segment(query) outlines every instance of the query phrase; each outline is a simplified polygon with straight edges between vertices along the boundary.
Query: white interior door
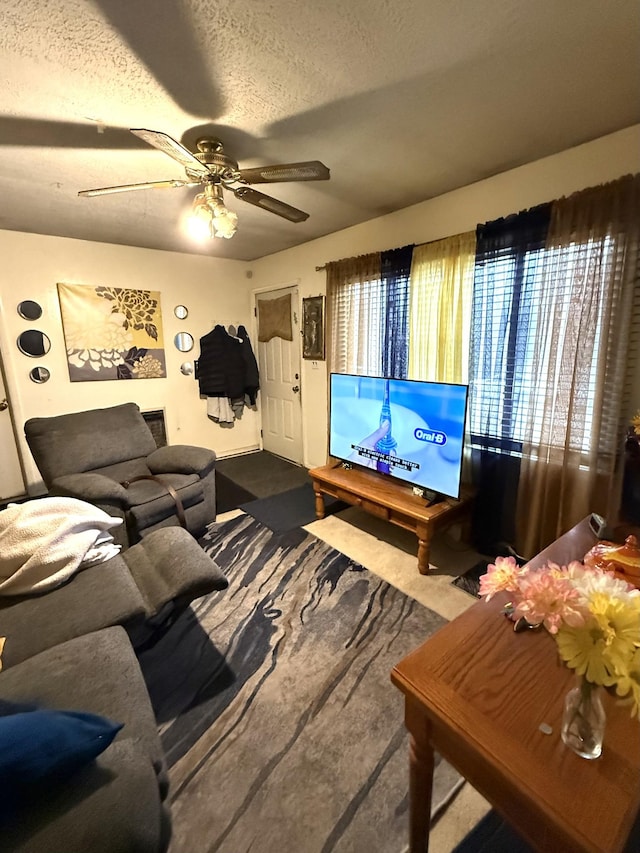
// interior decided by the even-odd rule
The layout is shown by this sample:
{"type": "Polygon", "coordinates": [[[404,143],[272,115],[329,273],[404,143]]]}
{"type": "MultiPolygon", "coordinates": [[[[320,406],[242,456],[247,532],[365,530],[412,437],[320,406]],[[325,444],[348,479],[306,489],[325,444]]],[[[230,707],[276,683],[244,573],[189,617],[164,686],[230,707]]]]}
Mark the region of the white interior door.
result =
{"type": "Polygon", "coordinates": [[[298,464],[303,463],[302,438],[299,304],[297,286],[256,294],[257,317],[259,321],[259,302],[291,295],[291,323],[293,340],[289,341],[277,336],[266,342],[258,342],[257,352],[260,375],[260,391],[263,445],[264,449],[298,464]]]}
{"type": "Polygon", "coordinates": [[[0,371],[0,500],[6,500],[17,497],[24,496],[26,492],[11,416],[10,407],[1,370],[0,371]]]}

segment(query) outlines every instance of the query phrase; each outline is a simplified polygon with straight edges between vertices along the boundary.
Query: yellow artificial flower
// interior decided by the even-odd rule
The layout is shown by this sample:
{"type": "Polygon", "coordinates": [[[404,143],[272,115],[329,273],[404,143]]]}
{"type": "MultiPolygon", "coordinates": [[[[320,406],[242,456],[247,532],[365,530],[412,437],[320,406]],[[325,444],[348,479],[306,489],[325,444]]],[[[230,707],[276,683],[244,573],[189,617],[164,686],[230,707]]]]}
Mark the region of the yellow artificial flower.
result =
{"type": "Polygon", "coordinates": [[[604,633],[595,617],[589,616],[582,627],[572,627],[564,624],[555,636],[561,658],[572,669],[592,683],[607,686],[615,684],[617,679],[612,662],[608,653],[608,648],[604,633]]]}
{"type": "Polygon", "coordinates": [[[617,681],[616,690],[618,696],[626,697],[631,694],[628,700],[632,706],[631,712],[632,716],[637,716],[640,720],[640,648],[635,651],[627,665],[626,672],[620,674],[617,681]]]}
{"type": "Polygon", "coordinates": [[[640,435],[640,411],[638,411],[631,420],[631,424],[633,428],[636,435],[640,435]]]}
{"type": "Polygon", "coordinates": [[[596,590],[590,595],[588,603],[589,614],[583,626],[572,627],[566,624],[561,627],[556,637],[561,658],[573,669],[592,683],[608,686],[614,685],[622,675],[628,676],[629,664],[640,644],[640,616],[638,600],[630,597],[617,598],[596,590]]]}
{"type": "Polygon", "coordinates": [[[633,656],[635,650],[640,644],[640,611],[637,605],[638,599],[624,598],[613,598],[601,592],[597,592],[592,595],[588,606],[591,614],[596,621],[607,651],[607,658],[613,665],[614,669],[621,670],[625,668],[629,659],[633,656]]]}

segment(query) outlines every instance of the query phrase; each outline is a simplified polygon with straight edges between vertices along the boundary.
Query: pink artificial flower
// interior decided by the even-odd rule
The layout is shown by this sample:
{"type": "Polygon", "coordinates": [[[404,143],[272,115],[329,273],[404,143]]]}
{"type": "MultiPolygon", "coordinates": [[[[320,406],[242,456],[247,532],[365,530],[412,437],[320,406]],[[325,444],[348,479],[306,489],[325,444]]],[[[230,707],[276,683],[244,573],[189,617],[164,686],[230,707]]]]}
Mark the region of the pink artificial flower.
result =
{"type": "Polygon", "coordinates": [[[480,581],[479,596],[486,596],[486,601],[490,600],[492,596],[498,592],[503,591],[516,592],[519,587],[519,580],[524,572],[518,565],[513,557],[500,557],[496,557],[495,564],[489,564],[487,567],[487,573],[480,577],[480,581]]]}
{"type": "Polygon", "coordinates": [[[515,607],[513,618],[523,617],[531,626],[543,624],[551,634],[556,634],[563,623],[573,627],[578,627],[584,624],[585,618],[581,594],[573,585],[570,578],[554,566],[530,572],[520,580],[520,599],[515,607]]]}
{"type": "Polygon", "coordinates": [[[546,565],[535,571],[543,570],[548,572],[555,577],[562,578],[567,577],[568,569],[566,566],[562,566],[556,563],[549,561],[546,565]]]}

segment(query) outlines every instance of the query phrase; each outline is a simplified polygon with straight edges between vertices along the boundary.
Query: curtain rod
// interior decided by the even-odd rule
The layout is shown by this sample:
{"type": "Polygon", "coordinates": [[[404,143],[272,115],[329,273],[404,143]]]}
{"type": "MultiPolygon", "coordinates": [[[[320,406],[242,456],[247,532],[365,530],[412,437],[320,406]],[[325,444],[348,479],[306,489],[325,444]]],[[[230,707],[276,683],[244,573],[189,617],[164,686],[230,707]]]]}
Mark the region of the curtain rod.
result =
{"type": "MultiPolygon", "coordinates": [[[[439,242],[441,240],[455,237],[460,236],[463,234],[470,233],[465,231],[466,232],[459,232],[455,234],[442,237],[420,243],[413,244],[414,248],[418,248],[431,243],[435,242],[439,242]]],[[[316,266],[314,270],[319,271],[325,270],[328,265],[328,263],[320,266],[316,266]]],[[[395,248],[390,250],[383,250],[386,251],[395,251],[395,248]]],[[[361,255],[353,257],[362,257],[361,255]]],[[[474,231],[476,229],[469,229],[474,231]]],[[[395,247],[398,248],[404,248],[402,247],[395,247]]]]}

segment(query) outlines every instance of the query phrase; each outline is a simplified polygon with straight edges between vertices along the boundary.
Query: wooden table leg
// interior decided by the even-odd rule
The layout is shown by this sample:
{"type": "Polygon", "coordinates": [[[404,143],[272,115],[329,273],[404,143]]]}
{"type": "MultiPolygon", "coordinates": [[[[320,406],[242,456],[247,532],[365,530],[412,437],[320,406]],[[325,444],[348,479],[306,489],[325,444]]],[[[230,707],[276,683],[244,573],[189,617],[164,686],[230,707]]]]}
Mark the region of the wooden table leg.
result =
{"type": "Polygon", "coordinates": [[[422,710],[410,697],[406,697],[405,714],[405,724],[410,733],[409,754],[409,794],[410,800],[409,817],[410,821],[409,832],[409,853],[428,853],[434,765],[434,751],[430,739],[430,722],[422,710]]]}
{"type": "Polygon", "coordinates": [[[325,516],[325,506],[323,497],[323,493],[314,489],[315,499],[315,510],[317,519],[323,519],[325,516]]]}
{"type": "Polygon", "coordinates": [[[432,536],[431,532],[427,526],[417,525],[416,532],[418,539],[418,569],[420,574],[425,575],[429,574],[430,543],[432,536]]]}

